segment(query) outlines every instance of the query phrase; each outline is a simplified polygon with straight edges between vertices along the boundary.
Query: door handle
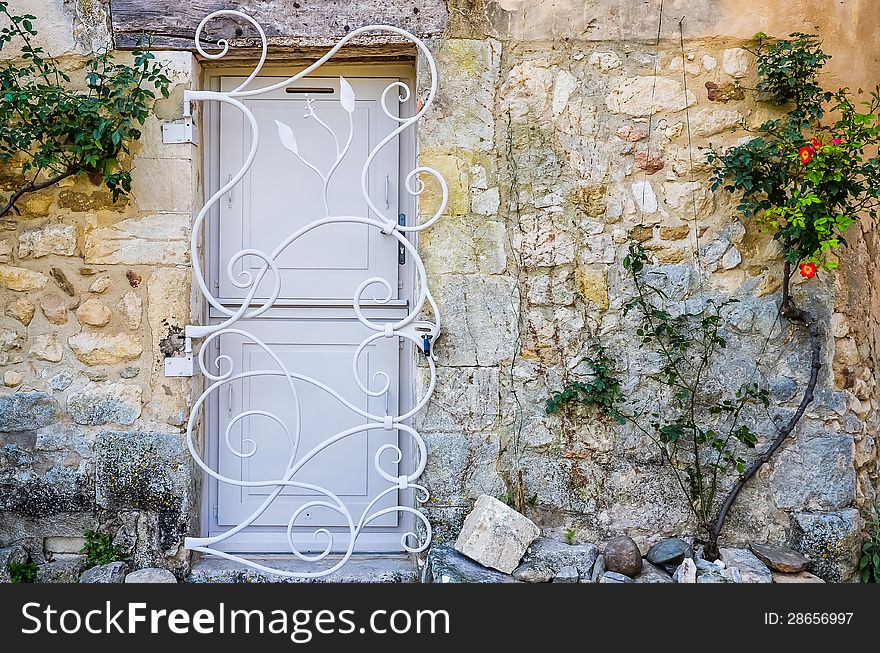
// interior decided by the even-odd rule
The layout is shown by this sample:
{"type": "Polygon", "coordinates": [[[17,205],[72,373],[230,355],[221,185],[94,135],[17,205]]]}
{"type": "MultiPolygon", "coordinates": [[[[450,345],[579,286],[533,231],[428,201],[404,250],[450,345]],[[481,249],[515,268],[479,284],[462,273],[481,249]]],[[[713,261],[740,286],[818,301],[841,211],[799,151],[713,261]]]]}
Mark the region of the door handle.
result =
{"type": "Polygon", "coordinates": [[[386,174],[385,179],[385,201],[386,209],[390,209],[390,175],[386,174]]]}
{"type": "Polygon", "coordinates": [[[231,418],[233,414],[234,392],[232,382],[227,385],[228,390],[227,393],[227,416],[231,418]]]}
{"type": "MultiPolygon", "coordinates": [[[[226,194],[227,208],[231,209],[233,206],[233,187],[228,190],[226,194]]],[[[232,180],[233,176],[230,172],[227,176],[227,184],[232,180]]]]}

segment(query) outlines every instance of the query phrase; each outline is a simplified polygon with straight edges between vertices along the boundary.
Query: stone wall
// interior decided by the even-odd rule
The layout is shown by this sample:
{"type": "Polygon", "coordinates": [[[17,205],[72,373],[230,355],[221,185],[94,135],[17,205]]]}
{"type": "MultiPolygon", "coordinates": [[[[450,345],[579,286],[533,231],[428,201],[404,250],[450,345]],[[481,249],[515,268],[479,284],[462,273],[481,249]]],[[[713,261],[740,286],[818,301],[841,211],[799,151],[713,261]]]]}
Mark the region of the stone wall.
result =
{"type": "MultiPolygon", "coordinates": [[[[638,348],[633,318],[623,318],[622,307],[634,290],[620,266],[630,241],[641,241],[655,259],[650,274],[669,294],[673,309],[701,297],[740,300],[726,313],[730,348],[712,374],[715,383],[740,384],[749,377],[771,389],[772,411],[747,417],[766,445],[800,399],[809,371],[809,349],[802,329],[778,318],[781,261],[779,248],[764,234],[738,218],[733,197],[708,190],[708,151],[739,143],[748,134],[739,126],[758,127],[775,109],[755,100],[756,66],[743,38],[760,30],[791,31],[816,18],[815,2],[782,16],[771,9],[734,25],[722,23],[732,7],[689,7],[683,52],[677,34],[682,7],[668,2],[662,40],[656,42],[657,14],[638,3],[599,3],[566,13],[558,3],[452,2],[448,38],[433,43],[441,74],[441,98],[421,131],[421,160],[441,170],[450,186],[449,215],[420,239],[430,280],[445,320],[436,395],[418,423],[431,452],[425,480],[433,495],[428,508],[439,542],[454,538],[475,497],[485,492],[513,503],[553,535],[572,527],[581,541],[597,542],[625,532],[647,547],[660,536],[694,531],[680,492],[651,443],[636,432],[583,415],[546,416],[543,404],[552,391],[585,374],[583,359],[593,342],[601,342],[618,362],[629,395],[645,398],[644,377],[655,363],[638,348]]],[[[746,488],[731,515],[724,540],[734,545],[750,540],[794,543],[821,560],[825,578],[850,578],[861,528],[876,502],[877,477],[874,306],[865,268],[873,248],[868,223],[843,262],[846,275],[797,284],[794,298],[822,318],[823,366],[815,402],[789,442],[746,488]]],[[[880,70],[869,57],[857,71],[831,67],[829,84],[844,80],[870,87],[880,70]]],[[[879,13],[860,6],[830,33],[861,33],[879,13]]],[[[831,39],[828,50],[845,61],[862,55],[831,39]]],[[[436,202],[436,189],[422,197],[429,207],[436,202]]]]}
{"type": "MultiPolygon", "coordinates": [[[[19,204],[21,215],[6,215],[0,227],[0,375],[0,544],[25,543],[35,559],[79,551],[84,530],[103,524],[139,566],[159,565],[178,570],[186,563],[181,537],[194,529],[195,482],[182,434],[192,394],[189,379],[166,379],[163,374],[164,356],[180,348],[182,326],[190,321],[189,217],[199,178],[193,146],[161,144],[160,123],[181,117],[182,93],[192,82],[195,64],[189,53],[162,53],[172,76],[172,97],[158,101],[132,153],[133,193],[114,204],[106,188],[81,177],[66,180],[57,187],[26,196],[19,204]]],[[[72,79],[81,74],[86,54],[109,44],[107,17],[100,2],[11,2],[13,10],[35,14],[41,44],[62,62],[72,79]]],[[[0,181],[4,194],[21,185],[22,179],[5,170],[0,181]]]]}
{"type": "MultiPolygon", "coordinates": [[[[453,540],[475,498],[484,492],[518,505],[552,537],[571,527],[582,542],[627,532],[645,549],[659,537],[693,530],[679,492],[649,443],[632,431],[578,415],[546,416],[546,396],[584,372],[583,355],[599,339],[617,359],[631,395],[644,394],[651,361],[640,353],[621,307],[633,291],[619,266],[629,241],[641,240],[656,259],[652,273],[677,303],[703,295],[740,300],[728,316],[731,347],[714,376],[720,382],[753,374],[772,391],[774,409],[748,418],[766,442],[774,433],[772,422],[790,414],[807,377],[808,357],[803,331],[777,319],[781,265],[778,250],[766,236],[739,221],[731,197],[707,191],[707,150],[737,143],[746,134],[738,124],[758,125],[774,111],[754,98],[755,65],[742,40],[757,31],[816,30],[829,37],[830,83],[869,84],[878,79],[878,11],[866,0],[828,9],[823,1],[686,3],[667,0],[660,43],[652,3],[611,0],[591,3],[449,0],[446,35],[432,42],[442,77],[439,101],[420,131],[420,160],[441,170],[451,187],[448,215],[419,241],[444,321],[436,396],[416,422],[429,445],[429,512],[439,541],[453,540]],[[686,12],[684,53],[679,47],[677,23],[686,12]]],[[[103,524],[132,555],[135,566],[158,565],[185,572],[182,535],[198,533],[199,474],[192,470],[182,434],[193,394],[189,379],[165,379],[161,360],[180,346],[180,328],[192,318],[188,250],[190,215],[200,184],[196,150],[189,145],[162,145],[159,124],[180,117],[182,91],[195,80],[195,62],[189,53],[163,53],[174,73],[173,96],[159,102],[134,153],[134,193],[114,205],[105,190],[82,178],[30,197],[0,227],[0,546],[23,542],[36,560],[79,550],[83,530],[103,524]]],[[[864,223],[838,275],[796,285],[796,299],[823,319],[824,366],[817,398],[795,436],[746,489],[730,519],[726,542],[787,541],[822,560],[820,572],[829,579],[849,578],[862,523],[876,501],[878,482],[876,372],[878,291],[869,272],[879,249],[870,224],[864,223]]],[[[36,13],[44,47],[76,76],[85,55],[109,42],[107,3],[84,0],[14,0],[11,7],[36,13]]],[[[20,181],[4,171],[0,184],[5,193],[20,181]]],[[[421,199],[434,207],[436,188],[429,187],[421,199]]]]}

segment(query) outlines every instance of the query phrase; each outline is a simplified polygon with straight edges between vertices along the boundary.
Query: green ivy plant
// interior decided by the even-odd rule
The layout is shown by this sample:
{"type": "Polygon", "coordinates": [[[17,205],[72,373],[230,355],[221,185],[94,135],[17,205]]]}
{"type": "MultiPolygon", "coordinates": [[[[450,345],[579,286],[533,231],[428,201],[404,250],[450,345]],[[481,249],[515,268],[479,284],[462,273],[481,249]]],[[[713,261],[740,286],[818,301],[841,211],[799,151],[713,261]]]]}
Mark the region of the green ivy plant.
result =
{"type": "Polygon", "coordinates": [[[812,36],[796,32],[785,40],[770,40],[763,32],[755,36],[759,96],[785,109],[784,116],[766,121],[757,130],[758,135],[743,144],[710,156],[716,167],[711,179],[713,189],[723,188],[740,194],[739,210],[745,218],[754,220],[781,242],[786,265],[786,281],[796,266],[804,277],[813,279],[818,269],[831,270],[837,267],[835,250],[847,244],[845,232],[862,215],[876,216],[880,201],[880,160],[875,153],[880,140],[880,86],[861,101],[846,87],[833,92],[822,89],[817,78],[829,57],[812,36]]]}
{"type": "Polygon", "coordinates": [[[83,82],[84,90],[79,90],[66,73],[32,41],[37,32],[34,27],[35,16],[12,14],[6,1],[0,1],[0,12],[6,23],[0,30],[0,50],[5,58],[0,65],[0,162],[22,176],[25,180],[0,207],[0,217],[10,213],[23,195],[50,187],[68,177],[84,174],[107,186],[114,201],[131,190],[131,173],[124,160],[132,143],[138,140],[157,93],[168,98],[170,81],[162,64],[155,61],[152,52],[133,51],[131,65],[115,61],[109,50],[101,51],[87,61],[83,82]]]}
{"type": "Polygon", "coordinates": [[[85,541],[83,547],[80,552],[86,556],[86,563],[88,567],[108,564],[114,562],[128,560],[125,552],[121,547],[113,544],[113,539],[111,535],[103,531],[87,530],[84,534],[85,541]]]}
{"type": "Polygon", "coordinates": [[[15,562],[10,563],[7,567],[11,583],[15,584],[32,583],[36,582],[38,567],[36,563],[29,559],[29,560],[23,563],[15,562]]]}
{"type": "Polygon", "coordinates": [[[717,543],[721,528],[717,525],[720,513],[719,494],[732,478],[744,473],[747,465],[742,453],[756,446],[759,437],[742,421],[748,404],[769,407],[769,391],[749,382],[734,390],[725,390],[719,397],[706,383],[711,377],[714,364],[728,346],[723,334],[722,310],[734,300],[723,303],[707,300],[703,312],[674,315],[666,308],[670,300],[663,290],[649,283],[645,274],[650,259],[642,245],[636,242],[631,244],[622,265],[634,284],[634,296],[624,305],[624,314],[636,314],[639,321],[636,333],[640,346],[648,353],[660,356],[660,368],[646,379],[656,386],[651,393],[652,399],[635,406],[623,393],[621,381],[609,356],[601,346],[595,346],[586,361],[592,371],[592,380],[571,382],[547,400],[547,414],[555,413],[568,403],[580,404],[619,424],[629,424],[653,443],[672,472],[698,527],[709,556],[717,555],[717,543]],[[671,392],[670,401],[659,408],[653,398],[671,392]]]}
{"type": "Polygon", "coordinates": [[[862,545],[859,563],[859,570],[862,583],[880,583],[880,509],[877,509],[872,523],[870,526],[871,535],[862,545]]]}

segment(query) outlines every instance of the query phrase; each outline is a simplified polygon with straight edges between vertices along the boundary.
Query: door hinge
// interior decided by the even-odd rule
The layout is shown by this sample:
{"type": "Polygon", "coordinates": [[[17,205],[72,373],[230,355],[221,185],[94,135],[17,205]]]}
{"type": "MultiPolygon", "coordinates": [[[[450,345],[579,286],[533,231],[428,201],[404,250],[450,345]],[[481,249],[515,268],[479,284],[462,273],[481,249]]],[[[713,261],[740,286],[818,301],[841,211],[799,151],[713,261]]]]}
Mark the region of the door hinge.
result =
{"type": "Polygon", "coordinates": [[[216,505],[212,507],[212,514],[214,518],[219,518],[219,507],[220,506],[216,505]]]}
{"type": "MultiPolygon", "coordinates": [[[[402,242],[398,242],[398,265],[406,265],[406,249],[402,242]]],[[[398,226],[406,226],[406,213],[400,213],[398,217],[398,226]]],[[[403,237],[406,237],[404,232],[403,237]]]]}

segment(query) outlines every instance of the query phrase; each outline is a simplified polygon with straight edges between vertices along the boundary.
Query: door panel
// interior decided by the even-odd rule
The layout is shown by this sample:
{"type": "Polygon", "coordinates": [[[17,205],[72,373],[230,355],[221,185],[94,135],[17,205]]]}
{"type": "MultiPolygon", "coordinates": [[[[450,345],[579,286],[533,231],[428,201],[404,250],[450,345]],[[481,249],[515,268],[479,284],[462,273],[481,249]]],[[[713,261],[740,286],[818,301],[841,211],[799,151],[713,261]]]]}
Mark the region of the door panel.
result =
{"type": "MultiPolygon", "coordinates": [[[[226,476],[251,481],[283,478],[291,455],[291,445],[282,426],[263,415],[236,420],[245,411],[265,411],[275,415],[292,430],[297,410],[289,386],[283,376],[256,376],[228,383],[220,394],[219,447],[219,472],[226,476]],[[230,424],[229,445],[245,457],[236,456],[226,444],[225,435],[230,424]]],[[[359,343],[372,332],[352,320],[243,320],[242,327],[269,346],[290,372],[305,375],[325,384],[363,410],[382,417],[386,411],[386,398],[366,396],[357,385],[352,372],[352,357],[359,343]]],[[[374,458],[379,446],[398,443],[398,432],[379,429],[356,433],[329,446],[304,465],[294,480],[325,487],[344,500],[356,522],[370,500],[389,485],[375,471],[374,458]]],[[[293,382],[299,398],[301,431],[296,460],[335,434],[367,421],[331,395],[302,380],[293,382]]],[[[398,414],[398,346],[396,338],[379,338],[364,349],[357,367],[364,383],[380,371],[392,379],[388,395],[388,414],[398,414]]],[[[273,487],[240,487],[220,483],[217,525],[231,527],[242,521],[268,497],[273,487]]],[[[265,351],[238,333],[221,336],[221,354],[229,356],[236,371],[274,370],[278,367],[265,351]]],[[[286,528],[293,512],[306,501],[327,498],[302,488],[286,488],[254,524],[286,528]]],[[[312,532],[316,527],[343,527],[348,523],[339,513],[325,508],[314,508],[301,515],[296,525],[312,532]]],[[[390,513],[371,523],[375,526],[396,526],[397,513],[390,513]]],[[[396,465],[390,452],[383,455],[383,470],[396,477],[396,465]]],[[[394,506],[397,501],[397,493],[391,493],[373,509],[394,506]]],[[[379,377],[371,387],[378,388],[383,381],[379,377]]]]}
{"type": "MultiPolygon", "coordinates": [[[[275,120],[285,123],[293,129],[299,154],[326,174],[335,161],[337,149],[333,137],[312,118],[306,118],[308,100],[313,101],[316,114],[336,133],[341,148],[347,139],[349,114],[339,105],[339,78],[309,78],[291,86],[332,89],[333,93],[289,93],[286,89],[243,100],[258,121],[260,139],[255,161],[241,183],[220,200],[220,299],[233,300],[245,297],[248,290],[236,287],[226,274],[225,265],[239,250],[253,248],[270,253],[294,231],[325,215],[321,178],[281,144],[275,120]]],[[[322,226],[300,237],[276,258],[282,275],[281,299],[330,299],[351,301],[358,285],[367,277],[378,276],[394,281],[397,275],[396,240],[363,224],[336,224],[322,226]]],[[[351,147],[329,182],[327,201],[329,215],[370,216],[361,192],[361,170],[372,147],[395,128],[397,123],[383,113],[380,103],[381,92],[393,79],[349,79],[357,100],[352,116],[353,132],[351,147]]],[[[224,104],[221,109],[220,180],[224,183],[239,170],[251,145],[251,133],[244,116],[234,107],[224,104]]],[[[368,191],[372,200],[382,212],[381,219],[397,219],[398,150],[395,142],[381,149],[370,168],[368,191]]],[[[235,273],[257,272],[262,260],[250,255],[236,264],[235,273]]],[[[258,287],[257,298],[266,298],[273,286],[270,274],[258,287]]],[[[223,89],[231,89],[241,82],[239,78],[223,78],[223,89]]],[[[268,85],[282,78],[261,78],[260,83],[268,85]]],[[[397,111],[397,101],[391,101],[388,110],[397,111]]]]}

